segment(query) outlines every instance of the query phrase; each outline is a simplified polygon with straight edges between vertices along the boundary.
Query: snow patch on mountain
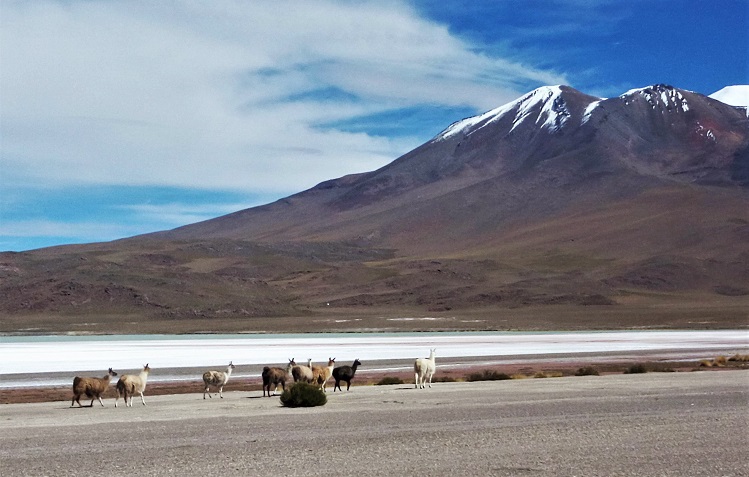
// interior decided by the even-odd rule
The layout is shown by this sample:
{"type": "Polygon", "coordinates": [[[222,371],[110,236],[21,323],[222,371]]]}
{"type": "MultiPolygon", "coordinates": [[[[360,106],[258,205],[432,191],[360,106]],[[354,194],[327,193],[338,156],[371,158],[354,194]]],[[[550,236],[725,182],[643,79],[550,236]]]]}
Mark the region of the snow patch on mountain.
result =
{"type": "Polygon", "coordinates": [[[510,131],[514,130],[518,126],[528,118],[533,116],[540,105],[542,109],[537,114],[535,124],[542,128],[546,128],[553,132],[557,131],[569,120],[570,114],[562,94],[560,86],[551,86],[537,89],[532,92],[521,99],[513,125],[510,131]]]}
{"type": "Polygon", "coordinates": [[[651,106],[653,110],[658,110],[662,113],[681,112],[689,111],[689,105],[686,99],[680,90],[669,85],[661,84],[657,84],[643,88],[632,89],[620,96],[627,104],[634,98],[639,96],[645,99],[651,106]]]}
{"type": "Polygon", "coordinates": [[[480,123],[497,117],[501,117],[506,111],[511,109],[507,107],[516,104],[512,102],[489,111],[485,113],[458,121],[452,124],[442,132],[434,139],[439,140],[443,140],[460,133],[480,123]]]}
{"type": "Polygon", "coordinates": [[[469,135],[488,125],[512,114],[513,122],[509,132],[514,130],[528,119],[535,119],[535,125],[553,132],[558,131],[567,123],[571,116],[562,92],[561,85],[540,87],[516,100],[485,113],[456,122],[435,137],[435,141],[444,140],[461,133],[469,135]]]}
{"type": "Polygon", "coordinates": [[[585,124],[590,120],[594,110],[598,107],[603,99],[592,102],[588,105],[584,111],[583,116],[581,121],[581,125],[585,124]]]}

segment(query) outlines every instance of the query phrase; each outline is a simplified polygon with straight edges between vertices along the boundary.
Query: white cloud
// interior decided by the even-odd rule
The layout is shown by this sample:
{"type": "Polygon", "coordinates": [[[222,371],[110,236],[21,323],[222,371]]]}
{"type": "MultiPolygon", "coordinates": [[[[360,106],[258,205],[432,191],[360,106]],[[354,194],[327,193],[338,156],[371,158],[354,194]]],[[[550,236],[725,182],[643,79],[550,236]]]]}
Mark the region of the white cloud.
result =
{"type": "Polygon", "coordinates": [[[320,128],[320,124],[417,105],[468,106],[484,111],[519,96],[517,85],[565,83],[565,76],[474,52],[471,45],[451,35],[446,27],[419,17],[409,6],[396,2],[41,2],[4,2],[0,25],[0,91],[2,95],[2,167],[16,176],[38,184],[159,185],[272,192],[300,190],[332,177],[375,169],[417,145],[423,138],[387,138],[320,128]],[[313,92],[329,88],[343,93],[338,98],[319,101],[313,92]]]}
{"type": "Polygon", "coordinates": [[[92,237],[97,237],[97,240],[112,240],[139,233],[143,233],[143,225],[115,223],[110,223],[99,221],[64,221],[39,219],[41,220],[3,221],[2,238],[40,238],[44,237],[57,238],[62,238],[75,241],[88,240],[92,237]]]}
{"type": "Polygon", "coordinates": [[[140,204],[117,207],[133,215],[133,221],[137,223],[157,223],[165,227],[176,227],[206,220],[262,204],[258,203],[234,203],[186,204],[177,202],[166,204],[140,204]]]}

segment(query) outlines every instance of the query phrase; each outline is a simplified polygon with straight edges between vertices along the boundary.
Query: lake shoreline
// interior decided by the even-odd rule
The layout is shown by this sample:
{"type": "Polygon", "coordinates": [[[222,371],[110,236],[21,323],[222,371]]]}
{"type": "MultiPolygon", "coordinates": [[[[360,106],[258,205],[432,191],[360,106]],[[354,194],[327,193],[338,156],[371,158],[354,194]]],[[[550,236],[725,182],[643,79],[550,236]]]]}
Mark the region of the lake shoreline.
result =
{"type": "MultiPolygon", "coordinates": [[[[726,363],[726,365],[705,367],[702,362],[709,362],[721,356],[730,357],[731,350],[706,350],[677,351],[669,350],[638,352],[574,353],[562,355],[543,354],[539,355],[489,356],[438,359],[435,380],[462,381],[470,374],[488,371],[506,374],[516,379],[544,377],[558,377],[574,375],[581,367],[592,367],[602,375],[626,373],[635,364],[644,366],[648,372],[675,372],[749,370],[749,363],[726,363]]],[[[0,389],[0,404],[10,404],[57,401],[69,401],[72,397],[71,386],[75,373],[32,373],[13,375],[1,375],[1,382],[11,377],[16,381],[25,379],[50,377],[68,380],[68,384],[4,387],[0,389]]],[[[200,377],[209,367],[160,368],[153,369],[145,395],[157,395],[202,393],[202,382],[200,377]]],[[[399,378],[405,383],[413,384],[413,359],[363,361],[351,386],[374,385],[385,377],[399,378]]],[[[225,388],[225,392],[238,391],[260,395],[262,365],[240,365],[236,368],[225,388]]],[[[113,381],[103,398],[107,407],[116,396],[113,381]]],[[[328,384],[329,393],[333,385],[332,380],[328,384]]],[[[283,362],[269,365],[283,366],[283,362]]],[[[743,353],[749,353],[749,349],[744,349],[743,353]]]]}

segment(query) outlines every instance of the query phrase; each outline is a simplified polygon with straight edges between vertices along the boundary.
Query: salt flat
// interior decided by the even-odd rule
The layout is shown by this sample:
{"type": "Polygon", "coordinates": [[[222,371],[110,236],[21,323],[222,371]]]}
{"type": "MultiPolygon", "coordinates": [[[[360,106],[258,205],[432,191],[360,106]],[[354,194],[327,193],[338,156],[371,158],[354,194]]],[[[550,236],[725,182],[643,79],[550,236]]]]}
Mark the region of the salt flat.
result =
{"type": "Polygon", "coordinates": [[[0,464],[4,475],[266,475],[270,473],[288,475],[469,475],[748,476],[749,464],[745,455],[749,414],[749,371],[718,371],[537,379],[471,383],[436,383],[432,389],[416,390],[409,385],[354,387],[349,393],[329,393],[326,406],[308,409],[285,409],[276,398],[260,398],[258,392],[225,392],[225,399],[203,400],[201,393],[147,397],[145,407],[136,399],[134,408],[114,408],[111,399],[105,401],[106,407],[70,408],[66,402],[0,405],[0,464]]]}

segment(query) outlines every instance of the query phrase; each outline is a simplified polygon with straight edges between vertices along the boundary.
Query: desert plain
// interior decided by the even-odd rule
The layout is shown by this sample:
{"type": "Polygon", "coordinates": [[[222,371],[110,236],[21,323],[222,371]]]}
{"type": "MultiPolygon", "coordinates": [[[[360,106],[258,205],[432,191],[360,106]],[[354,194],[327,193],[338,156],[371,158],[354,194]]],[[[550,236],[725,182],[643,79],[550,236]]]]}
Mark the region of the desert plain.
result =
{"type": "Polygon", "coordinates": [[[474,382],[440,382],[425,390],[416,390],[411,383],[385,386],[357,385],[348,392],[327,392],[328,404],[314,408],[283,408],[278,398],[265,398],[255,391],[227,391],[224,398],[205,399],[198,393],[146,396],[146,407],[136,398],[133,408],[114,407],[111,399],[104,400],[107,407],[71,408],[68,400],[0,405],[0,465],[3,475],[23,476],[62,475],[309,475],[313,474],[377,476],[382,475],[739,476],[749,475],[749,461],[745,458],[749,425],[749,373],[745,370],[624,374],[474,382]]]}

